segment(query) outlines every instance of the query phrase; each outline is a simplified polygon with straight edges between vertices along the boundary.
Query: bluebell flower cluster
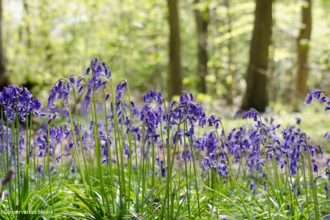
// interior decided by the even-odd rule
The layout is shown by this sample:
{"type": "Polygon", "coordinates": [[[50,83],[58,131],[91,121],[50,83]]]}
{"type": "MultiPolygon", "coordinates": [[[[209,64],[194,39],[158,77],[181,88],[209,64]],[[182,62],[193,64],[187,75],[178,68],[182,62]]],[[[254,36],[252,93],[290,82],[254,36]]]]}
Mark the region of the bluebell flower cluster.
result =
{"type": "MultiPolygon", "coordinates": [[[[13,166],[17,165],[17,157],[23,167],[27,152],[33,162],[34,177],[36,181],[51,174],[59,173],[59,166],[66,166],[68,175],[77,177],[81,169],[78,158],[84,156],[86,160],[94,163],[95,159],[101,157],[96,163],[109,174],[109,184],[113,183],[119,189],[126,184],[127,179],[133,177],[135,181],[140,181],[137,174],[142,175],[146,179],[156,176],[160,181],[164,181],[171,168],[166,166],[173,164],[192,173],[197,165],[196,183],[190,183],[200,188],[197,177],[214,178],[219,184],[230,183],[228,187],[237,179],[254,195],[263,196],[265,192],[273,187],[273,183],[269,182],[266,167],[278,169],[280,175],[285,175],[286,179],[295,180],[290,189],[299,197],[304,195],[304,186],[297,177],[302,177],[302,168],[307,167],[310,160],[313,175],[323,177],[325,168],[330,169],[330,157],[325,164],[319,160],[324,154],[321,146],[316,146],[299,127],[302,119],[296,118],[296,125],[284,128],[271,117],[265,117],[253,109],[246,112],[240,110],[235,114],[235,118],[242,116],[242,119],[252,119],[250,125],[244,125],[225,132],[222,117],[214,115],[207,117],[202,105],[196,103],[193,94],[183,91],[178,101],[166,103],[161,92],[150,90],[143,96],[143,107],[136,106],[134,102],[126,103],[127,80],[122,80],[112,92],[106,91],[106,78],[111,78],[111,73],[106,64],[94,58],[87,69],[85,78],[71,76],[68,80],[60,79],[51,90],[47,107],[54,110],[57,100],[62,100],[65,111],[75,116],[68,118],[60,126],[56,122],[61,114],[40,112],[41,104],[24,88],[9,86],[0,93],[0,103],[5,117],[0,130],[0,149],[3,161],[13,166]],[[16,127],[16,115],[23,123],[30,114],[49,117],[44,122],[45,126],[32,135],[30,140],[23,127],[16,127]],[[72,100],[74,92],[83,93],[84,87],[87,91],[84,97],[84,106],[78,105],[79,111],[72,110],[67,100],[72,100]],[[95,97],[100,88],[104,88],[103,97],[95,97]],[[83,107],[91,110],[90,115],[84,115],[83,107]],[[88,120],[78,120],[82,114],[88,120]],[[50,163],[49,167],[45,165],[46,160],[50,163]],[[110,177],[111,170],[116,174],[110,177]],[[27,142],[32,142],[29,149],[27,142]],[[116,165],[110,169],[112,162],[116,165]],[[111,97],[114,91],[116,97],[111,97]],[[240,179],[243,174],[246,178],[240,179]],[[123,172],[124,178],[120,177],[123,172]]],[[[323,90],[317,90],[309,95],[306,104],[316,100],[326,104],[326,111],[330,106],[330,101],[323,90]]],[[[317,188],[329,197],[329,182],[323,182],[317,188]]],[[[330,133],[325,133],[324,138],[330,139],[330,133]]],[[[24,176],[24,168],[19,176],[24,176]]],[[[142,189],[151,183],[143,184],[142,189]]],[[[329,170],[325,175],[330,177],[329,170]]],[[[322,177],[314,180],[321,181],[322,177]]],[[[94,178],[94,173],[89,174],[94,178]]]]}
{"type": "MultiPolygon", "coordinates": [[[[38,117],[44,116],[44,113],[41,113],[40,110],[42,106],[40,102],[37,98],[31,98],[33,97],[27,88],[21,87],[16,87],[11,85],[4,88],[0,93],[1,119],[0,140],[1,164],[0,168],[2,172],[5,172],[9,167],[14,166],[24,166],[23,154],[26,152],[25,157],[29,154],[26,149],[26,144],[27,145],[25,137],[26,135],[24,129],[25,127],[29,125],[34,114],[38,117]],[[26,126],[21,125],[26,124],[26,126]]],[[[24,168],[15,173],[21,177],[25,172],[24,168]]],[[[22,186],[22,179],[20,179],[20,183],[22,186]]]]}
{"type": "Polygon", "coordinates": [[[32,99],[32,95],[28,90],[27,88],[20,87],[16,87],[12,85],[9,86],[4,88],[2,92],[0,92],[0,103],[3,108],[5,116],[7,116],[11,120],[13,116],[14,112],[17,112],[20,120],[25,123],[25,116],[34,113],[38,115],[41,108],[42,107],[40,101],[36,98],[32,99]]]}
{"type": "Polygon", "coordinates": [[[72,91],[72,87],[70,83],[71,82],[63,83],[61,79],[54,87],[52,87],[48,100],[47,109],[48,110],[55,107],[56,106],[56,102],[59,98],[65,105],[65,108],[63,109],[68,109],[67,96],[68,98],[72,97],[69,95],[70,91],[72,91]]]}
{"type": "Polygon", "coordinates": [[[306,98],[305,104],[307,105],[311,104],[313,100],[318,101],[321,103],[326,103],[325,110],[326,111],[330,110],[330,100],[328,95],[324,90],[316,89],[315,91],[307,95],[307,100],[306,98]]]}
{"type": "Polygon", "coordinates": [[[149,102],[153,100],[155,101],[160,105],[164,103],[164,99],[161,93],[162,92],[152,90],[148,92],[143,98],[144,102],[149,102]]]}

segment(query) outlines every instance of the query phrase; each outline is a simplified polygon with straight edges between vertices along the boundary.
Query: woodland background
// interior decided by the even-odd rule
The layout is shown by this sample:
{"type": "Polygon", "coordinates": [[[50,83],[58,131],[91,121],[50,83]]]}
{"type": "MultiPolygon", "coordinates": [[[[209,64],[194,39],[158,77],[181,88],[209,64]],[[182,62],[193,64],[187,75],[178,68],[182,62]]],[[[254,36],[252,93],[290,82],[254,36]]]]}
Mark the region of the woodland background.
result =
{"type": "Polygon", "coordinates": [[[330,0],[258,0],[254,1],[238,0],[169,0],[165,1],[147,0],[102,0],[98,1],[86,0],[59,1],[41,0],[1,0],[1,36],[0,71],[1,87],[12,83],[29,88],[33,94],[46,102],[51,87],[56,79],[76,73],[83,74],[93,56],[105,61],[116,76],[128,79],[134,93],[143,94],[150,89],[161,90],[165,97],[174,99],[181,94],[181,90],[188,90],[197,95],[198,100],[213,102],[221,106],[234,106],[245,109],[252,107],[263,112],[271,102],[290,106],[290,110],[300,110],[307,93],[317,88],[330,92],[329,34],[330,30],[330,0]]]}

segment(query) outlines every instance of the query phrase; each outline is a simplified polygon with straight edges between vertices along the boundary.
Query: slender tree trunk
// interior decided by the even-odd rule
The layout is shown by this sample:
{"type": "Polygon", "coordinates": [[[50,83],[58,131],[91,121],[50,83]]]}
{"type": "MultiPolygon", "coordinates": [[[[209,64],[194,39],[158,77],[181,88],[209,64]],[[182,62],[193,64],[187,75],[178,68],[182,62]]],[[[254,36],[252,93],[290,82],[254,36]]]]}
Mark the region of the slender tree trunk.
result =
{"type": "Polygon", "coordinates": [[[2,91],[5,86],[8,86],[9,82],[6,72],[7,72],[6,64],[4,54],[2,40],[2,0],[0,0],[0,91],[2,91]]]}
{"type": "MultiPolygon", "coordinates": [[[[26,42],[27,54],[30,55],[31,55],[32,51],[31,52],[32,46],[31,30],[30,26],[31,16],[29,8],[29,4],[28,0],[23,0],[23,6],[25,13],[25,15],[22,24],[22,31],[25,27],[26,31],[26,42]]],[[[37,85],[37,82],[35,81],[34,74],[29,71],[27,71],[26,74],[26,80],[24,84],[21,86],[25,87],[31,91],[33,91],[35,86],[37,85]]]]}
{"type": "Polygon", "coordinates": [[[178,13],[177,0],[167,0],[168,4],[169,12],[169,19],[168,17],[170,29],[169,50],[169,54],[168,77],[168,84],[169,100],[175,95],[181,95],[182,89],[182,81],[181,58],[181,48],[180,35],[179,20],[178,13]]]}
{"type": "Polygon", "coordinates": [[[233,66],[232,46],[232,39],[231,35],[232,29],[231,21],[230,6],[230,0],[225,0],[225,6],[227,9],[227,17],[228,31],[229,37],[227,46],[228,50],[228,69],[232,79],[230,84],[229,85],[229,104],[233,104],[233,100],[235,96],[235,70],[233,66]]]}
{"type": "Polygon", "coordinates": [[[40,14],[41,18],[43,21],[44,22],[41,28],[42,36],[43,36],[45,56],[45,61],[46,67],[51,74],[52,71],[51,59],[52,61],[51,41],[49,35],[49,26],[50,24],[48,16],[47,7],[47,1],[45,0],[43,0],[40,7],[40,14]]]}
{"type": "Polygon", "coordinates": [[[247,80],[246,78],[247,86],[246,93],[243,101],[242,108],[244,110],[249,110],[250,108],[254,108],[259,111],[263,112],[268,104],[267,83],[267,78],[268,58],[269,54],[268,49],[271,42],[272,28],[272,0],[256,0],[256,5],[254,26],[253,35],[251,43],[249,64],[247,72],[247,80]]]}
{"type": "MultiPolygon", "coordinates": [[[[197,89],[199,93],[206,93],[207,91],[206,84],[207,68],[208,57],[207,52],[207,46],[208,26],[209,18],[208,11],[207,9],[203,11],[202,11],[195,9],[194,11],[197,29],[198,41],[198,51],[197,56],[198,60],[197,69],[197,74],[199,78],[197,85],[197,89]]],[[[195,4],[199,3],[199,0],[195,0],[194,2],[195,4]]]]}
{"type": "Polygon", "coordinates": [[[23,0],[23,4],[26,15],[25,20],[26,25],[27,41],[27,48],[30,49],[31,47],[31,38],[30,21],[30,15],[28,3],[27,1],[29,0],[23,0]]]}
{"type": "Polygon", "coordinates": [[[296,85],[295,96],[299,97],[304,99],[308,93],[307,82],[309,68],[308,61],[309,41],[310,41],[312,26],[311,0],[307,0],[305,1],[309,4],[308,5],[302,6],[302,20],[303,26],[300,30],[300,33],[297,39],[297,64],[298,66],[296,78],[296,85]]]}

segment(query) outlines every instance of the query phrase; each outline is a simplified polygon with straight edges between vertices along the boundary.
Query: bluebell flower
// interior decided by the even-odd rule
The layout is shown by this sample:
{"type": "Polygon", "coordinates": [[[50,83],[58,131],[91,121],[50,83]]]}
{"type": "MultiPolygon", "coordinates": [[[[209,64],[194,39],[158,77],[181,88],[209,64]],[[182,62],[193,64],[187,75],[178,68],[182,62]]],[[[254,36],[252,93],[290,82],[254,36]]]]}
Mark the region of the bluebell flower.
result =
{"type": "Polygon", "coordinates": [[[249,190],[251,191],[255,189],[256,188],[256,184],[254,180],[250,179],[249,181],[250,183],[249,190]]]}
{"type": "Polygon", "coordinates": [[[49,124],[57,117],[58,113],[53,114],[49,113],[48,114],[48,119],[49,117],[48,124],[49,124]]]}
{"type": "Polygon", "coordinates": [[[217,119],[214,115],[211,115],[209,119],[207,120],[209,128],[210,126],[211,128],[214,124],[216,127],[217,128],[219,128],[219,123],[222,119],[223,118],[219,116],[217,119]]]}
{"type": "Polygon", "coordinates": [[[88,108],[91,102],[92,92],[93,91],[89,88],[86,95],[84,99],[85,105],[85,107],[86,105],[85,110],[88,110],[88,108]]]}
{"type": "Polygon", "coordinates": [[[313,100],[317,100],[321,103],[326,103],[325,110],[326,111],[330,110],[330,100],[328,95],[324,90],[316,89],[315,91],[307,95],[307,98],[305,102],[306,105],[311,104],[313,100]]]}
{"type": "Polygon", "coordinates": [[[127,82],[128,81],[124,80],[122,82],[118,84],[115,90],[117,92],[122,92],[122,90],[127,89],[127,82]]]}
{"type": "Polygon", "coordinates": [[[74,80],[73,76],[70,76],[70,82],[73,84],[75,84],[75,80],[74,80]]]}
{"type": "Polygon", "coordinates": [[[182,158],[185,158],[186,156],[187,160],[188,161],[192,161],[192,156],[189,150],[187,149],[183,151],[182,154],[182,158]]]}
{"type": "Polygon", "coordinates": [[[326,196],[328,195],[329,191],[329,187],[327,182],[326,181],[324,188],[326,196]]]}
{"type": "Polygon", "coordinates": [[[251,118],[255,119],[256,114],[254,110],[252,109],[250,110],[244,114],[243,118],[241,119],[246,119],[251,118]]]}
{"type": "Polygon", "coordinates": [[[43,170],[42,165],[38,165],[38,166],[37,170],[40,175],[43,176],[44,174],[43,170]]]}
{"type": "Polygon", "coordinates": [[[243,110],[240,110],[236,111],[236,112],[234,116],[235,121],[239,116],[244,114],[243,110]]]}
{"type": "Polygon", "coordinates": [[[161,169],[162,178],[165,178],[165,173],[166,169],[165,171],[164,161],[160,161],[161,167],[160,165],[161,169]]]}
{"type": "Polygon", "coordinates": [[[161,92],[153,90],[150,90],[143,98],[144,102],[148,102],[153,100],[157,102],[157,103],[161,105],[162,103],[163,105],[164,99],[161,93],[161,92]]]}
{"type": "Polygon", "coordinates": [[[313,172],[318,173],[318,166],[315,162],[315,161],[314,159],[312,163],[313,171],[313,172]]]}
{"type": "Polygon", "coordinates": [[[110,96],[110,94],[107,94],[105,98],[104,97],[104,101],[108,101],[108,100],[110,96]]]}
{"type": "Polygon", "coordinates": [[[60,163],[61,159],[61,156],[63,155],[60,155],[57,157],[56,158],[57,163],[60,163]]]}
{"type": "Polygon", "coordinates": [[[115,96],[115,101],[117,101],[121,99],[122,99],[123,95],[122,91],[119,91],[116,97],[115,96]]]}
{"type": "Polygon", "coordinates": [[[206,167],[210,169],[212,165],[211,162],[210,158],[206,157],[205,156],[202,162],[202,164],[205,168],[206,167]]]}

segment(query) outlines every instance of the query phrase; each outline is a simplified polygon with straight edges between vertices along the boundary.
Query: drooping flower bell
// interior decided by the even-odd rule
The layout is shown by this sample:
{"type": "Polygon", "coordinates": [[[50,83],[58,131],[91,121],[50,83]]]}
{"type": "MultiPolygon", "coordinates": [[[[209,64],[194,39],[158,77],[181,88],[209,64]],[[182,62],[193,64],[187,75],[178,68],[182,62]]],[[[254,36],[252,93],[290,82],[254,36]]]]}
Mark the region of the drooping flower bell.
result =
{"type": "Polygon", "coordinates": [[[307,100],[306,98],[305,104],[308,105],[312,103],[313,99],[316,101],[317,100],[321,103],[326,103],[325,110],[326,111],[330,110],[330,100],[328,95],[324,90],[316,89],[315,91],[307,95],[307,100]]]}
{"type": "Polygon", "coordinates": [[[161,92],[153,90],[150,90],[143,98],[145,103],[148,102],[152,101],[153,100],[155,101],[160,105],[164,103],[164,99],[161,92]]]}

